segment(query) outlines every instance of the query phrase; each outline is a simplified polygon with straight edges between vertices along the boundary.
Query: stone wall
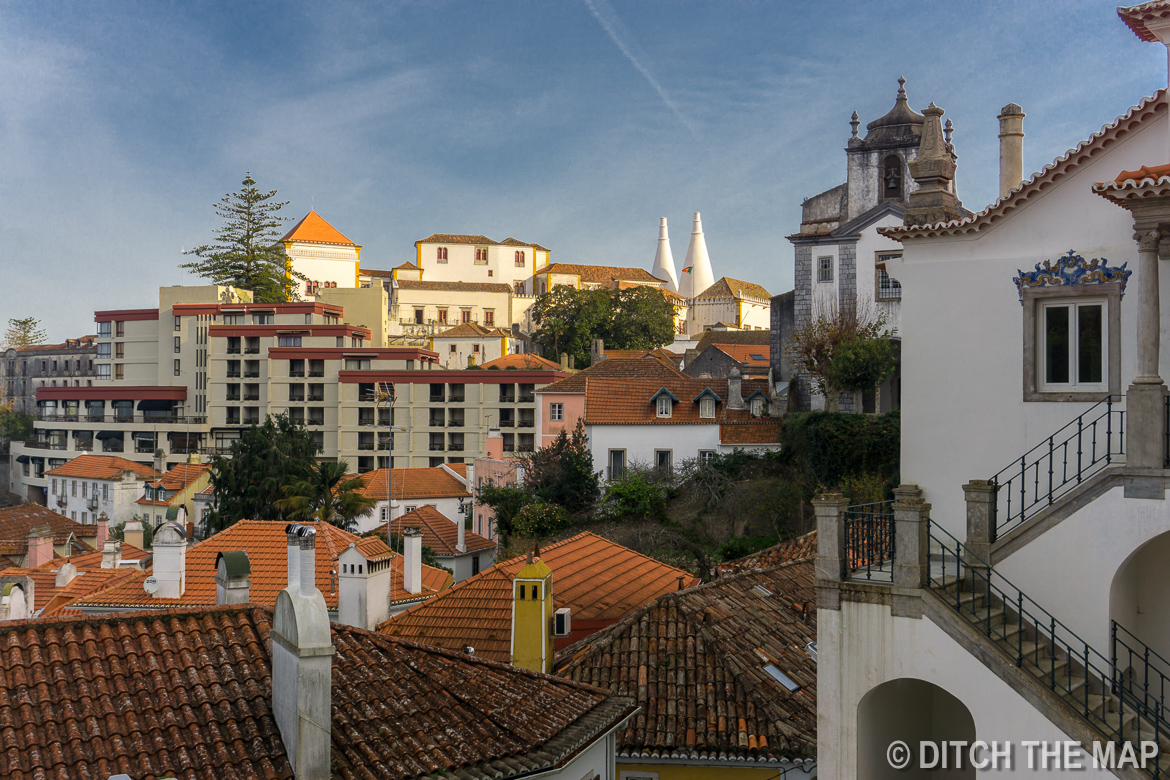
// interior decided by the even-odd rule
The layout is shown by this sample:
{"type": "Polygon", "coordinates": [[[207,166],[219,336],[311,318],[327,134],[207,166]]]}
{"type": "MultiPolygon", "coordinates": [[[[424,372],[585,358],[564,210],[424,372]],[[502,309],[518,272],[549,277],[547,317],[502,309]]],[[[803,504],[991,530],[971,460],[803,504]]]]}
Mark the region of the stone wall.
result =
{"type": "Polygon", "coordinates": [[[772,297],[770,307],[770,364],[774,384],[778,386],[786,385],[792,377],[793,371],[789,354],[791,347],[792,334],[795,322],[795,290],[772,297]]]}

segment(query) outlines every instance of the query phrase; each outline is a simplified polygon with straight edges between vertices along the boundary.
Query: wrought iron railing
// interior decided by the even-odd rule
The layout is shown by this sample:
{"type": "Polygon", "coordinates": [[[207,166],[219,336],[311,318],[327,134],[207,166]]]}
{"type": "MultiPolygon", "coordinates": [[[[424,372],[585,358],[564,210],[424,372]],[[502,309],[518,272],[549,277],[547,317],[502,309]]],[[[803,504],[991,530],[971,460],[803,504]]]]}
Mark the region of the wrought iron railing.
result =
{"type": "MultiPolygon", "coordinates": [[[[1015,664],[1077,708],[1082,716],[1112,741],[1160,741],[1170,733],[1161,698],[1156,701],[1132,683],[1113,657],[1106,657],[995,570],[938,524],[928,520],[928,584],[954,609],[1011,656],[1015,664]]],[[[1156,763],[1146,767],[1155,778],[1168,776],[1156,763]]],[[[1134,637],[1132,647],[1145,647],[1134,637]]]]}
{"type": "Polygon", "coordinates": [[[1108,396],[998,472],[990,480],[996,491],[992,527],[992,542],[1016,527],[1094,474],[1123,456],[1125,452],[1125,411],[1120,397],[1108,396]]]}
{"type": "Polygon", "coordinates": [[[1125,695],[1145,709],[1164,716],[1166,705],[1166,697],[1170,690],[1170,663],[1161,655],[1147,646],[1131,632],[1115,621],[1111,621],[1111,660],[1119,672],[1118,685],[1125,695]]]}
{"type": "Polygon", "coordinates": [[[1164,467],[1170,468],[1170,395],[1167,395],[1164,400],[1165,411],[1164,416],[1164,467]]]}
{"type": "Polygon", "coordinates": [[[892,581],[892,565],[895,549],[895,528],[892,501],[882,501],[846,507],[844,520],[845,540],[845,563],[848,577],[882,581],[892,581]]]}

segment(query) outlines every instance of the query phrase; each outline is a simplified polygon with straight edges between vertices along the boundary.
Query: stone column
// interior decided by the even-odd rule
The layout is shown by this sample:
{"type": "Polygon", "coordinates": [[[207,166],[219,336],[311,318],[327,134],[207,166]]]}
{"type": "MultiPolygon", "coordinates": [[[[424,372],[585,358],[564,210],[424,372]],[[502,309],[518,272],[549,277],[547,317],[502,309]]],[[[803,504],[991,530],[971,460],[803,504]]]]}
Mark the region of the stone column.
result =
{"type": "Polygon", "coordinates": [[[1139,246],[1138,274],[1139,278],[1137,332],[1137,375],[1127,392],[1127,462],[1130,467],[1162,469],[1164,461],[1164,401],[1166,388],[1159,374],[1160,322],[1159,270],[1158,247],[1162,232],[1156,227],[1139,226],[1134,236],[1139,246]]]}
{"type": "Polygon", "coordinates": [[[995,537],[994,523],[997,494],[993,484],[986,480],[973,480],[963,486],[966,501],[967,533],[965,558],[964,562],[971,571],[977,569],[983,572],[983,580],[986,580],[986,570],[991,566],[991,547],[995,537]]]}
{"type": "Polygon", "coordinates": [[[928,564],[927,560],[928,538],[927,520],[931,506],[922,499],[922,491],[917,485],[905,484],[894,489],[895,499],[893,506],[895,529],[895,551],[893,571],[893,585],[905,588],[922,588],[927,582],[928,564]]]}
{"type": "Polygon", "coordinates": [[[817,556],[815,566],[815,583],[817,587],[818,609],[840,609],[840,585],[845,573],[845,511],[849,501],[839,492],[821,494],[812,501],[817,522],[817,556]]]}

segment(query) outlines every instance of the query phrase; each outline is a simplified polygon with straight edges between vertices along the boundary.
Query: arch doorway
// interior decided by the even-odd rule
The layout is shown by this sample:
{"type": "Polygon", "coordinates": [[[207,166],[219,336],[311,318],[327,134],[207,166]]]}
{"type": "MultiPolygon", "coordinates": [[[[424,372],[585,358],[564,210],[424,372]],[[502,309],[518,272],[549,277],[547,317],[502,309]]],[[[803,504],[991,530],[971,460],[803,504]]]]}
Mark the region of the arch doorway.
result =
{"type": "Polygon", "coordinates": [[[977,772],[965,762],[961,769],[918,769],[919,743],[961,740],[969,743],[977,739],[974,720],[969,710],[961,701],[939,686],[919,679],[903,678],[883,683],[870,690],[859,702],[857,716],[857,777],[861,780],[906,780],[910,778],[975,778],[977,772]],[[912,759],[908,769],[895,770],[886,758],[889,745],[898,740],[905,742],[911,749],[912,759]]]}
{"type": "Polygon", "coordinates": [[[1161,678],[1170,676],[1170,637],[1170,580],[1165,576],[1170,563],[1170,533],[1164,533],[1149,540],[1132,553],[1118,569],[1111,583],[1110,602],[1109,649],[1101,648],[1113,654],[1119,671],[1140,687],[1149,680],[1161,694],[1161,678]],[[1146,646],[1153,651],[1147,664],[1145,650],[1146,646]]]}

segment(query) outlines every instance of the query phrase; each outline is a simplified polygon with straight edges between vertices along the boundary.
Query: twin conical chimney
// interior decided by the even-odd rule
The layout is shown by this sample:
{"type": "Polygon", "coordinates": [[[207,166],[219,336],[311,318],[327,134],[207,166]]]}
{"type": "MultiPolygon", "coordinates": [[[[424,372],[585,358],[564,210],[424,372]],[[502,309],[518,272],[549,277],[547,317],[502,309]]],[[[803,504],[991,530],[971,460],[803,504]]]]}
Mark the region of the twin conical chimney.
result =
{"type": "Polygon", "coordinates": [[[662,217],[660,223],[660,232],[656,257],[651,274],[660,279],[667,281],[667,289],[677,293],[680,289],[668,237],[667,217],[662,217]]]}
{"type": "Polygon", "coordinates": [[[685,298],[691,298],[701,293],[710,287],[714,282],[713,274],[702,228],[700,213],[695,211],[691,237],[679,286],[679,294],[685,298]]]}

